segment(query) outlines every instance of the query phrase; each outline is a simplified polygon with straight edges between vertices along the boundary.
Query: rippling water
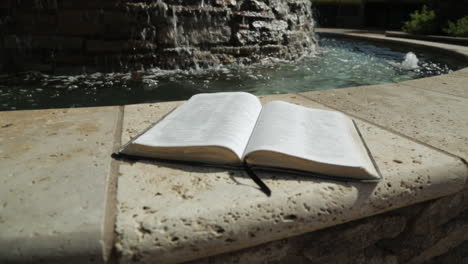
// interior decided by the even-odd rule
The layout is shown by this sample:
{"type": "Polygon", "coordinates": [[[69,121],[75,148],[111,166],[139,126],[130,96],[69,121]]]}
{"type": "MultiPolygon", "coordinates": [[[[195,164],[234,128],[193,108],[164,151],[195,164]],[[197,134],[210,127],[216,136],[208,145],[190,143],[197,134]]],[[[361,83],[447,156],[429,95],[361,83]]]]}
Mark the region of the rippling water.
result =
{"type": "Polygon", "coordinates": [[[454,70],[453,66],[440,62],[433,61],[423,54],[416,53],[419,67],[410,69],[401,65],[407,53],[372,45],[324,38],[320,42],[319,53],[314,56],[307,57],[298,62],[290,62],[266,60],[261,64],[253,66],[243,66],[223,67],[207,70],[177,71],[165,71],[157,69],[148,69],[144,71],[128,73],[101,73],[60,76],[47,75],[36,72],[28,72],[11,75],[0,75],[0,110],[38,109],[112,105],[179,100],[184,100],[197,93],[206,92],[235,91],[246,91],[259,95],[298,92],[349,87],[363,85],[395,82],[447,73],[454,70]]]}

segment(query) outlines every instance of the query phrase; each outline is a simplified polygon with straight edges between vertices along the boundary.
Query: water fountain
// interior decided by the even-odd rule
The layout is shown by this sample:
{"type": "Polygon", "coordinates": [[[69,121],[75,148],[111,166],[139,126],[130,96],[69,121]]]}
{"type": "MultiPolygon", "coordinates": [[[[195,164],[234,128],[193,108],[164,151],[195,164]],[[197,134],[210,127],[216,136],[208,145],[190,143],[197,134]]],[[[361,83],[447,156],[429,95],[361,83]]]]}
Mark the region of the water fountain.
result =
{"type": "Polygon", "coordinates": [[[175,0],[113,0],[93,1],[71,0],[60,1],[54,0],[43,0],[27,1],[13,0],[0,3],[0,27],[4,33],[0,35],[0,70],[38,70],[52,72],[70,67],[79,68],[85,67],[91,72],[94,68],[111,71],[145,67],[157,67],[167,69],[203,68],[215,65],[236,63],[249,64],[260,60],[265,57],[272,57],[293,60],[313,51],[316,43],[313,33],[313,21],[309,0],[195,0],[191,1],[175,0]]]}
{"type": "Polygon", "coordinates": [[[416,69],[418,68],[418,64],[419,60],[416,55],[412,52],[408,52],[405,56],[405,58],[401,65],[402,68],[407,70],[416,69]]]}
{"type": "Polygon", "coordinates": [[[257,95],[298,92],[395,82],[447,73],[455,68],[435,60],[416,50],[417,55],[409,52],[402,64],[402,60],[409,49],[395,50],[359,42],[345,42],[322,37],[319,44],[315,37],[310,0],[104,0],[100,1],[56,0],[10,0],[0,2],[0,87],[0,111],[9,110],[97,106],[178,100],[184,100],[199,92],[247,91],[257,95]],[[3,74],[2,70],[14,73],[3,74]]]}

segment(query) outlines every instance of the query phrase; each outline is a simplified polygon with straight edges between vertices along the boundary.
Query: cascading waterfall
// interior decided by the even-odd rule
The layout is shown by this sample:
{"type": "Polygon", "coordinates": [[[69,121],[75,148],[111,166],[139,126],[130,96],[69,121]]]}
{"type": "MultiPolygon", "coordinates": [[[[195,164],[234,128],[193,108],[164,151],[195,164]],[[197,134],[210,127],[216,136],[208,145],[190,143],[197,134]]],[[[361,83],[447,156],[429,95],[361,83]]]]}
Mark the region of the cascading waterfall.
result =
{"type": "Polygon", "coordinates": [[[13,70],[39,70],[45,72],[85,67],[89,71],[117,70],[124,71],[142,67],[157,67],[165,69],[182,69],[215,67],[234,64],[244,65],[259,62],[268,57],[289,60],[295,60],[314,50],[316,42],[314,37],[311,4],[309,0],[209,0],[187,1],[108,0],[104,1],[79,0],[53,1],[35,0],[34,6],[30,6],[30,1],[9,1],[6,5],[10,15],[6,20],[0,12],[0,21],[6,21],[4,34],[0,34],[0,57],[5,58],[0,61],[0,66],[8,64],[4,69],[13,70]],[[30,13],[31,8],[38,10],[34,15],[30,13]],[[29,52],[21,51],[27,47],[29,52]],[[280,28],[276,25],[287,25],[280,28]]]}

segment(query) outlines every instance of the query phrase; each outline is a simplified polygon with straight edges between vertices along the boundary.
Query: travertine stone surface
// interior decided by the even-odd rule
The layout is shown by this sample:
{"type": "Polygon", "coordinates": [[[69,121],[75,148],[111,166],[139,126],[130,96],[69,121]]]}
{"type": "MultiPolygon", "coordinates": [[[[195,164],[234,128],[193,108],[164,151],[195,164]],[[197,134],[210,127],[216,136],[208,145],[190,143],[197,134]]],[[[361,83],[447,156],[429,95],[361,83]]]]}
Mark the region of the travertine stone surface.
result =
{"type": "Polygon", "coordinates": [[[0,112],[0,263],[38,261],[65,263],[103,262],[103,253],[110,254],[104,249],[105,243],[112,243],[104,225],[105,219],[107,185],[110,169],[112,147],[118,115],[118,107],[107,107],[103,108],[67,109],[28,111],[0,112]]]}
{"type": "Polygon", "coordinates": [[[331,107],[400,133],[417,140],[468,160],[468,98],[460,97],[442,93],[424,90],[401,84],[387,84],[375,86],[365,86],[352,88],[302,93],[306,97],[331,107]]]}
{"type": "MultiPolygon", "coordinates": [[[[267,198],[243,172],[209,168],[204,168],[145,161],[120,163],[120,175],[118,184],[117,249],[121,263],[136,261],[143,263],[168,263],[185,261],[249,247],[347,222],[393,209],[454,193],[462,189],[467,179],[467,167],[458,159],[394,134],[365,122],[358,121],[358,125],[384,177],[383,181],[377,184],[347,183],[319,180],[311,178],[262,173],[260,177],[271,187],[273,194],[267,198]]],[[[136,134],[130,127],[143,128],[149,116],[158,117],[171,110],[177,103],[131,106],[125,108],[123,128],[124,140],[136,134]]],[[[311,107],[324,107],[297,95],[281,95],[262,98],[263,102],[279,99],[311,107]]]]}

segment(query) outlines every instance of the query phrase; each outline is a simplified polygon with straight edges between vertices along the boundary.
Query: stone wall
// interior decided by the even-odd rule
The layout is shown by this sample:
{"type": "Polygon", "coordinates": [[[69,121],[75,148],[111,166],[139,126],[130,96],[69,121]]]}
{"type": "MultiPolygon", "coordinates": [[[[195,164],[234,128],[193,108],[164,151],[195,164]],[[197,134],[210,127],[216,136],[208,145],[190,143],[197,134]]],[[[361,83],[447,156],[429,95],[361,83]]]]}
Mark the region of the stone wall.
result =
{"type": "Polygon", "coordinates": [[[315,263],[326,264],[330,263],[351,264],[415,264],[419,263],[434,264],[468,263],[468,189],[457,194],[403,208],[379,215],[290,238],[272,242],[255,247],[235,252],[203,259],[192,263],[287,263],[315,263]]]}
{"type": "Polygon", "coordinates": [[[188,68],[207,67],[220,64],[245,63],[257,62],[263,58],[269,56],[286,59],[295,59],[314,50],[313,22],[309,0],[154,0],[150,1],[136,0],[5,0],[0,2],[0,71],[31,69],[50,71],[68,66],[105,68],[107,70],[123,70],[134,67],[153,66],[164,68],[188,68]]]}

